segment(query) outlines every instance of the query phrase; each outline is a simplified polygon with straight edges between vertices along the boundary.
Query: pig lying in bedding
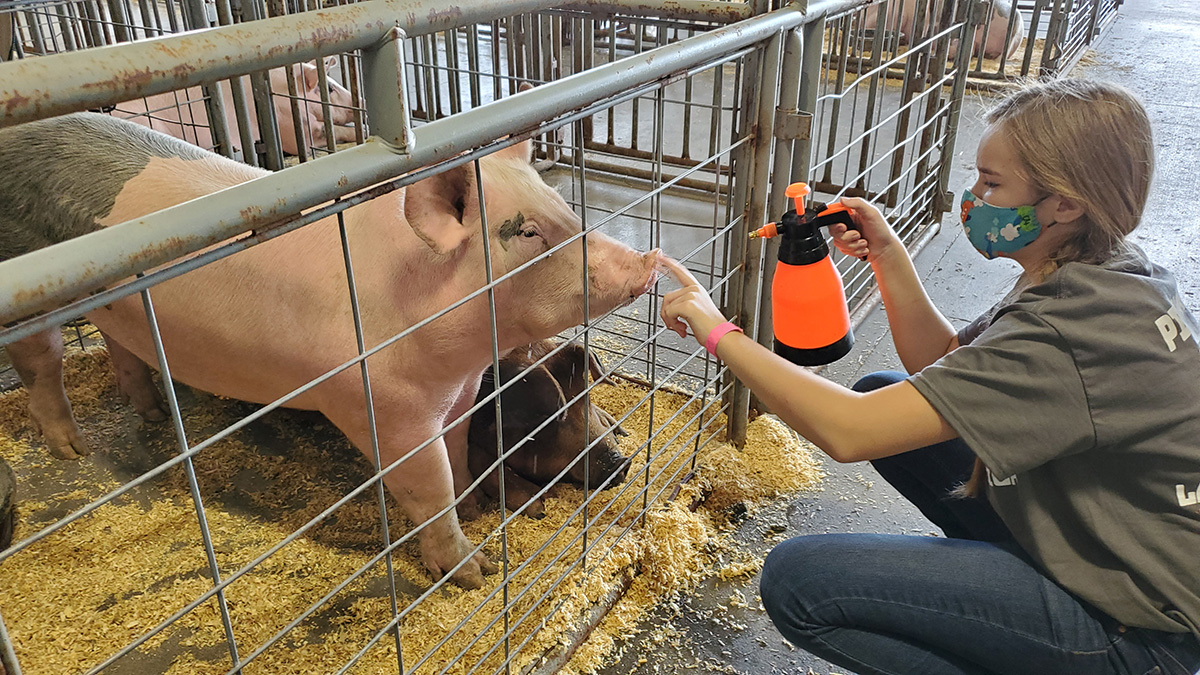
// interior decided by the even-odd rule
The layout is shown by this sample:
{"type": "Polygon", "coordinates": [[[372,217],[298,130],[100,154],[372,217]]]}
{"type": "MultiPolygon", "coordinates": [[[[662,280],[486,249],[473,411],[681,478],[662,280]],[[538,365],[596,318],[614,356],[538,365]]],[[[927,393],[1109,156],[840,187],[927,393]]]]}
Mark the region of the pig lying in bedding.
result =
{"type": "MultiPolygon", "coordinates": [[[[504,449],[510,449],[532,432],[536,435],[512,453],[505,462],[505,499],[508,509],[515,510],[530,502],[523,514],[537,519],[544,516],[543,500],[532,497],[566,470],[566,480],[582,485],[586,482],[590,489],[614,487],[625,480],[628,464],[621,452],[616,436],[628,435],[610,414],[584,397],[567,407],[567,403],[579,396],[588,386],[588,375],[598,382],[604,374],[599,361],[578,342],[571,342],[540,366],[531,366],[557,347],[557,342],[544,340],[514,350],[499,363],[501,384],[520,379],[500,395],[504,449]],[[574,461],[591,445],[587,460],[574,461]]],[[[480,487],[493,500],[499,497],[499,473],[491,467],[498,460],[495,406],[488,403],[472,416],[468,442],[468,464],[473,477],[486,476],[480,487]]],[[[496,390],[490,367],[485,373],[477,400],[482,400],[496,390]]]]}

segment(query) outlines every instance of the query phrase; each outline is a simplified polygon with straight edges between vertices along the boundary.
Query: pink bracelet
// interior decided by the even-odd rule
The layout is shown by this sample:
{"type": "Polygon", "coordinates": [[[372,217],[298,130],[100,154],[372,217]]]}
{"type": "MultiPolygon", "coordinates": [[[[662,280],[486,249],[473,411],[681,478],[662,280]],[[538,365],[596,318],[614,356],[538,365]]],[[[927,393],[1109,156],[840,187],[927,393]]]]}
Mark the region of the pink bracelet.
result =
{"type": "Polygon", "coordinates": [[[744,333],[743,330],[728,320],[713,329],[709,334],[705,341],[705,347],[707,351],[715,357],[718,343],[724,336],[730,332],[735,332],[744,333]]]}

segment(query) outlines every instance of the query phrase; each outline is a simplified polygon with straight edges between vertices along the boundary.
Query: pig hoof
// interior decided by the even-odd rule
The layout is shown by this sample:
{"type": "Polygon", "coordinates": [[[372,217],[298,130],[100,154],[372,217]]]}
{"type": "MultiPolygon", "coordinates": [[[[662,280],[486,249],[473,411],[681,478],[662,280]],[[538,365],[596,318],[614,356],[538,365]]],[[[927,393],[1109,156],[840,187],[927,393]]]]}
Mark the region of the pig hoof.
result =
{"type": "MultiPolygon", "coordinates": [[[[456,584],[467,589],[481,588],[484,584],[483,575],[496,573],[497,567],[481,552],[477,552],[468,559],[453,573],[451,580],[456,584]]],[[[456,567],[470,549],[470,545],[464,538],[462,547],[457,545],[445,552],[447,554],[455,550],[461,551],[457,557],[451,557],[443,554],[431,546],[426,548],[427,544],[422,541],[423,551],[423,562],[435,579],[440,579],[456,567]]]]}
{"type": "Polygon", "coordinates": [[[155,423],[162,422],[168,419],[166,411],[157,406],[143,411],[139,411],[139,413],[146,422],[153,422],[155,423]]]}
{"type": "Polygon", "coordinates": [[[456,508],[457,514],[461,520],[477,520],[482,514],[482,507],[479,500],[473,492],[463,497],[456,508]]]}
{"type": "Polygon", "coordinates": [[[55,439],[51,436],[43,434],[43,436],[50,452],[55,458],[66,460],[77,460],[87,455],[91,454],[91,449],[81,436],[76,435],[74,438],[62,439],[55,439]]]}
{"type": "Polygon", "coordinates": [[[151,383],[146,383],[147,386],[131,386],[118,384],[118,391],[124,403],[132,405],[137,413],[147,422],[161,422],[169,419],[165,404],[162,400],[156,387],[151,383]]]}
{"type": "Polygon", "coordinates": [[[541,499],[532,501],[524,511],[524,515],[532,519],[540,520],[546,517],[545,509],[541,499]]]}
{"type": "Polygon", "coordinates": [[[474,560],[478,565],[484,575],[495,575],[499,570],[498,566],[492,562],[481,552],[474,555],[474,560]]]}
{"type": "MultiPolygon", "coordinates": [[[[477,562],[473,560],[465,565],[456,572],[451,579],[455,584],[465,589],[470,590],[481,588],[484,584],[482,568],[477,562]]],[[[439,576],[435,571],[435,577],[439,576]]]]}
{"type": "Polygon", "coordinates": [[[40,433],[52,456],[59,459],[70,460],[76,460],[92,453],[73,417],[44,419],[31,404],[30,411],[30,419],[36,431],[40,433]]]}

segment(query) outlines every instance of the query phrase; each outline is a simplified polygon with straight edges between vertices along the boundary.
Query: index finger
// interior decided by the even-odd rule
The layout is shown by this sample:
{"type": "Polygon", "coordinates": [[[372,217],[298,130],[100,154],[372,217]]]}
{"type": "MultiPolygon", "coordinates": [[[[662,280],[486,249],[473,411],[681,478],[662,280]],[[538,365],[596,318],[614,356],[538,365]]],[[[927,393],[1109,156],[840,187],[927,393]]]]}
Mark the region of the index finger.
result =
{"type": "Polygon", "coordinates": [[[661,260],[673,277],[683,286],[701,286],[695,278],[684,266],[672,258],[664,255],[661,260]]]}

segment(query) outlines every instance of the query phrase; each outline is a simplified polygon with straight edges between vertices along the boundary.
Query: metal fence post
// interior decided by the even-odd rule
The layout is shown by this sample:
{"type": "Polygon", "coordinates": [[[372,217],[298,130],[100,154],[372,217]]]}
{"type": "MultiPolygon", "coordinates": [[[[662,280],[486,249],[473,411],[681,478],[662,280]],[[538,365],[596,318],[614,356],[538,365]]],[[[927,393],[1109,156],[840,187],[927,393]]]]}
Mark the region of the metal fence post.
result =
{"type": "Polygon", "coordinates": [[[2,616],[0,616],[0,671],[6,672],[9,675],[21,675],[22,671],[16,658],[15,652],[9,635],[6,629],[2,616]]]}
{"type": "MultiPolygon", "coordinates": [[[[238,159],[233,151],[233,145],[230,141],[230,133],[225,112],[222,86],[218,81],[211,84],[200,85],[205,99],[205,105],[216,151],[227,157],[238,159]]],[[[203,0],[184,0],[187,14],[193,30],[207,28],[211,25],[208,14],[207,5],[203,0]]]]}
{"type": "MultiPolygon", "coordinates": [[[[754,107],[756,118],[749,167],[752,174],[742,224],[732,232],[734,252],[732,260],[741,262],[740,282],[732,299],[736,304],[742,327],[748,335],[756,336],[761,282],[762,246],[748,244],[748,233],[763,224],[768,200],[771,171],[771,153],[774,137],[775,108],[779,90],[783,32],[777,32],[770,40],[761,59],[759,85],[754,107]]],[[[740,448],[745,442],[751,391],[739,380],[735,380],[732,392],[732,403],[730,411],[730,440],[740,448]]]]}
{"type": "MultiPolygon", "coordinates": [[[[798,110],[816,117],[816,109],[823,59],[823,36],[825,29],[825,19],[823,18],[805,23],[801,29],[802,52],[800,70],[798,110]]],[[[808,181],[812,163],[813,135],[811,131],[807,136],[798,138],[793,148],[791,182],[808,181]]]]}
{"type": "Polygon", "coordinates": [[[1048,26],[1042,57],[1039,76],[1058,76],[1063,53],[1063,43],[1069,27],[1071,3],[1064,4],[1063,0],[1055,0],[1048,26]]]}
{"type": "MultiPolygon", "coordinates": [[[[764,216],[769,218],[786,208],[785,188],[792,170],[794,145],[808,140],[811,134],[812,112],[803,112],[797,108],[801,76],[803,44],[798,29],[787,30],[783,37],[782,66],[780,71],[779,102],[775,109],[772,131],[774,138],[774,159],[771,174],[772,182],[764,216]]],[[[769,349],[773,349],[773,317],[770,299],[775,267],[771,262],[776,259],[779,241],[773,238],[763,241],[763,261],[760,303],[758,317],[757,341],[769,349]]],[[[749,407],[761,412],[767,412],[765,404],[752,394],[749,407]]],[[[753,220],[749,226],[755,227],[753,220]]]]}
{"type": "Polygon", "coordinates": [[[1100,10],[1103,0],[1092,0],[1092,8],[1089,19],[1086,39],[1085,40],[1085,45],[1090,45],[1098,34],[1098,23],[1100,10]]]}
{"type": "MultiPolygon", "coordinates": [[[[956,142],[957,132],[965,90],[970,56],[970,50],[960,48],[955,54],[955,75],[948,114],[946,136],[941,151],[939,166],[938,189],[935,199],[935,207],[942,212],[951,210],[955,197],[948,193],[948,183],[956,142]]],[[[977,23],[981,18],[980,13],[974,10],[976,0],[959,0],[956,15],[963,22],[958,44],[963,45],[967,44],[966,38],[974,33],[977,23]]]]}

